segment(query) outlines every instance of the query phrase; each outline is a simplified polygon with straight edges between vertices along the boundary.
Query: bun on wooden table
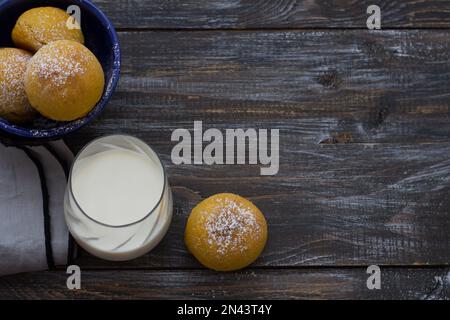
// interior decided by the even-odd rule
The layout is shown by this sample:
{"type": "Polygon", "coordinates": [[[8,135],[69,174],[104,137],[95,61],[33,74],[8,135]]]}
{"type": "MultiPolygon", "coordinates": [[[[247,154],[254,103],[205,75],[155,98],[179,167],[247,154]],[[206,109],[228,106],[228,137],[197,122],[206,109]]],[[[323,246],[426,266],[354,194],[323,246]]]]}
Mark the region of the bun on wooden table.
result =
{"type": "Polygon", "coordinates": [[[231,271],[241,269],[249,265],[256,260],[263,250],[267,240],[267,224],[265,218],[259,209],[252,203],[244,198],[234,194],[224,193],[212,196],[199,203],[192,211],[188,220],[185,233],[185,242],[188,249],[204,266],[217,271],[231,271]]]}

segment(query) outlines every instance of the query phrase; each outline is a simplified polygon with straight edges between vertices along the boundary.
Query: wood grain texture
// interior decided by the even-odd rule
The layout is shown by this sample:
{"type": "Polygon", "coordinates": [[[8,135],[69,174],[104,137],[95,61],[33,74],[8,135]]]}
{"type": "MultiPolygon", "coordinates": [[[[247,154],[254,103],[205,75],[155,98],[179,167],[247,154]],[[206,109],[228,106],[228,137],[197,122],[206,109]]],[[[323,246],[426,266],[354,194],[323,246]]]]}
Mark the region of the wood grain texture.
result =
{"type": "MultiPolygon", "coordinates": [[[[155,148],[166,165],[175,198],[174,221],[167,236],[154,251],[136,260],[120,263],[104,262],[83,252],[76,262],[82,267],[82,291],[66,290],[67,275],[62,271],[25,274],[0,278],[0,299],[206,299],[450,299],[450,197],[450,102],[450,40],[447,30],[412,30],[373,32],[348,29],[366,29],[366,7],[374,1],[358,0],[213,0],[209,1],[117,0],[95,0],[118,28],[120,32],[123,54],[123,71],[119,88],[102,116],[92,124],[66,140],[75,152],[87,142],[100,135],[122,132],[138,136],[155,148]],[[187,251],[183,243],[184,226],[190,209],[203,199],[218,192],[233,192],[249,198],[264,212],[269,223],[269,242],[263,254],[250,269],[234,273],[217,273],[203,269],[187,251]],[[264,128],[281,130],[281,167],[277,177],[260,177],[259,166],[227,166],[173,165],[170,159],[172,131],[177,128],[192,129],[194,120],[203,120],[205,128],[264,128]],[[382,265],[382,291],[369,291],[366,287],[366,265],[382,265]]],[[[450,1],[428,0],[380,1],[383,29],[450,29],[450,1]]]]}
{"type": "Polygon", "coordinates": [[[175,196],[175,217],[169,235],[155,251],[140,259],[122,264],[102,262],[89,256],[80,257],[79,263],[87,267],[197,267],[198,263],[187,253],[182,241],[186,218],[194,205],[214,193],[233,192],[251,198],[266,215],[270,226],[270,242],[257,266],[383,265],[448,265],[450,261],[450,218],[448,214],[450,182],[449,105],[450,40],[443,31],[410,31],[373,33],[362,31],[292,32],[165,32],[121,33],[121,39],[124,50],[123,73],[118,92],[100,119],[67,140],[75,151],[94,137],[105,134],[123,132],[141,137],[158,151],[166,165],[175,196]],[[259,177],[260,166],[174,166],[170,160],[172,131],[177,128],[193,129],[193,120],[203,120],[205,128],[257,128],[280,129],[280,173],[273,177],[259,177]]]}
{"type": "Polygon", "coordinates": [[[291,31],[269,32],[236,31],[232,32],[145,32],[121,33],[120,37],[123,49],[123,64],[121,81],[113,100],[93,130],[104,132],[123,128],[134,133],[157,128],[168,130],[188,126],[195,120],[203,120],[206,125],[215,126],[219,124],[249,127],[257,126],[281,129],[298,137],[297,143],[342,142],[364,143],[387,142],[417,143],[422,142],[449,141],[450,129],[448,125],[450,118],[449,91],[450,85],[450,40],[446,31],[392,31],[388,32],[350,31],[298,32],[291,31]]]}
{"type": "Polygon", "coordinates": [[[66,286],[67,275],[63,272],[50,272],[20,275],[0,278],[0,299],[425,299],[450,299],[450,269],[382,269],[382,290],[368,290],[366,286],[367,276],[365,268],[357,269],[320,269],[298,270],[249,270],[236,273],[218,273],[197,270],[179,271],[82,271],[82,290],[69,291],[66,286]]]}
{"type": "Polygon", "coordinates": [[[261,258],[256,262],[255,266],[335,266],[379,264],[384,265],[447,265],[450,261],[450,218],[448,214],[450,183],[450,144],[404,145],[379,144],[375,145],[315,146],[309,147],[295,144],[295,136],[283,136],[280,173],[273,177],[260,177],[258,166],[216,166],[172,165],[169,156],[169,146],[157,146],[170,139],[169,132],[155,130],[137,135],[155,146],[167,167],[175,198],[175,214],[169,233],[160,245],[146,256],[126,263],[108,263],[83,254],[77,262],[86,267],[148,268],[157,267],[198,267],[199,265],[186,250],[183,241],[184,227],[190,211],[198,202],[215,193],[232,192],[247,197],[257,205],[266,216],[269,226],[269,242],[261,258]]]}
{"type": "Polygon", "coordinates": [[[219,0],[204,1],[200,0],[117,0],[112,2],[108,0],[95,0],[118,28],[198,29],[211,29],[282,28],[366,28],[366,21],[368,17],[366,11],[369,5],[376,4],[380,6],[382,14],[382,28],[450,28],[450,1],[444,0],[386,0],[382,1],[356,0],[219,0]]]}

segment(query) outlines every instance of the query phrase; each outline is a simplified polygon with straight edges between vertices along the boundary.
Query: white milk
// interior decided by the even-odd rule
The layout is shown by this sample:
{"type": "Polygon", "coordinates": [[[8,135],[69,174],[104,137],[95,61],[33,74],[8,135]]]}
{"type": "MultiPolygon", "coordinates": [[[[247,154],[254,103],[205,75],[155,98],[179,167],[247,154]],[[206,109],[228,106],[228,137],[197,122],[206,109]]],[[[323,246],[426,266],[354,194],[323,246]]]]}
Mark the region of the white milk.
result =
{"type": "Polygon", "coordinates": [[[102,152],[80,160],[74,168],[72,179],[72,193],[82,209],[92,218],[102,223],[114,226],[126,225],[141,220],[153,209],[161,196],[164,186],[164,177],[163,172],[143,155],[132,151],[124,150],[112,150],[102,152]]]}
{"type": "Polygon", "coordinates": [[[172,197],[161,162],[154,152],[143,142],[135,138],[127,136],[115,135],[101,138],[88,145],[78,156],[72,168],[65,204],[66,220],[72,234],[79,244],[86,250],[95,255],[108,260],[129,260],[144,254],[158,244],[166,232],[170,223],[172,214],[172,197]]]}

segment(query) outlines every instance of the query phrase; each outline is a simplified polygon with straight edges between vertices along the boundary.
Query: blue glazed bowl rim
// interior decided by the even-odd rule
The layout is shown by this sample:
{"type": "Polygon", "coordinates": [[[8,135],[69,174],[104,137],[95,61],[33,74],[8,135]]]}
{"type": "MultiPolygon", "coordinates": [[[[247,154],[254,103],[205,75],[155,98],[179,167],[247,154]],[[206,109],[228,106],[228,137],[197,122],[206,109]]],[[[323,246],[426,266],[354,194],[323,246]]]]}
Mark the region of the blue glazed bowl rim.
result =
{"type": "MultiPolygon", "coordinates": [[[[113,43],[113,61],[111,78],[106,85],[105,90],[100,100],[94,108],[84,117],[80,119],[65,123],[57,127],[49,129],[35,129],[25,128],[11,123],[5,120],[0,118],[0,129],[6,132],[23,138],[42,139],[55,139],[76,131],[80,129],[95,119],[103,110],[111,98],[112,94],[117,86],[120,74],[121,60],[121,51],[118,37],[113,25],[103,12],[89,0],[80,0],[77,2],[81,3],[100,20],[101,24],[105,26],[113,43]]],[[[8,6],[11,0],[0,1],[0,10],[1,10],[8,6]]]]}

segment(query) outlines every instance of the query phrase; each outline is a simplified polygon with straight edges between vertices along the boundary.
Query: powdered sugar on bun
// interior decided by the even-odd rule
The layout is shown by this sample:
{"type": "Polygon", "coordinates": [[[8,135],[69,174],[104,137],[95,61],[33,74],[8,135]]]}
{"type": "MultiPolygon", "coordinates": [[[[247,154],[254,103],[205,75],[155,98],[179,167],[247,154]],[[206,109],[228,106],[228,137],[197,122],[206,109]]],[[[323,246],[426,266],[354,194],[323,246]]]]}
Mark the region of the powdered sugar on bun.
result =
{"type": "Polygon", "coordinates": [[[230,271],[244,268],[256,260],[264,248],[267,238],[267,224],[263,215],[255,205],[246,199],[234,194],[225,193],[212,196],[204,200],[193,209],[187,223],[185,234],[185,243],[191,253],[204,265],[209,268],[220,271],[230,271]]]}
{"type": "Polygon", "coordinates": [[[32,106],[44,116],[53,120],[62,121],[70,121],[78,119],[84,116],[93,109],[103,94],[105,80],[102,67],[96,57],[88,48],[77,42],[66,40],[59,40],[51,43],[41,48],[30,61],[25,76],[25,90],[32,106]]]}
{"type": "Polygon", "coordinates": [[[30,51],[35,52],[44,46],[54,41],[63,40],[70,40],[84,44],[84,37],[81,28],[76,21],[73,20],[67,12],[59,8],[51,7],[39,7],[28,10],[21,15],[17,21],[12,33],[12,38],[16,46],[30,51]],[[77,27],[69,28],[67,22],[70,20],[77,27]]]}

